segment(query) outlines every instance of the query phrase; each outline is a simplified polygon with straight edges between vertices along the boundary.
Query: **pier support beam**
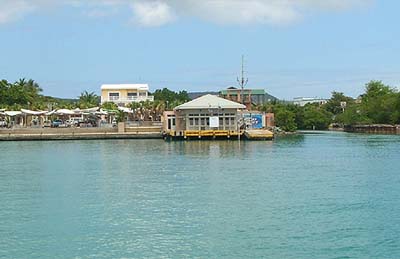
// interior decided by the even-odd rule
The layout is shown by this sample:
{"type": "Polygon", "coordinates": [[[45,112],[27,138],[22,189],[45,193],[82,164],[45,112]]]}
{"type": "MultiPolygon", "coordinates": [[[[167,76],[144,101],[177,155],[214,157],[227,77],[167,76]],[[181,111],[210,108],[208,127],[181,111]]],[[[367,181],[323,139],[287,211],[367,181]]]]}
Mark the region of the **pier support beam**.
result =
{"type": "Polygon", "coordinates": [[[125,133],[125,122],[119,122],[118,125],[118,133],[125,133]]]}

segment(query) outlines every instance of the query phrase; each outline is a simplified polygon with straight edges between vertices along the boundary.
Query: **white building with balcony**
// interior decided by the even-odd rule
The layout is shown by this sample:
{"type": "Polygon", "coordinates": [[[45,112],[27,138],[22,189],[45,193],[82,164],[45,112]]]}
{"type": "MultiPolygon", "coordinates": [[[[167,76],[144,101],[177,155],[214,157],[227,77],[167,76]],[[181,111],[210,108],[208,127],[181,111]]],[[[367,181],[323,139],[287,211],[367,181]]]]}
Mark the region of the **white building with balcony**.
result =
{"type": "Polygon", "coordinates": [[[313,103],[317,103],[321,105],[327,103],[327,99],[320,98],[316,97],[298,97],[293,99],[293,104],[300,106],[305,106],[306,104],[313,103]]]}
{"type": "Polygon", "coordinates": [[[154,101],[154,96],[149,96],[149,88],[148,84],[105,84],[101,86],[101,104],[108,102],[112,102],[120,106],[125,106],[130,103],[134,102],[149,101],[154,101]]]}

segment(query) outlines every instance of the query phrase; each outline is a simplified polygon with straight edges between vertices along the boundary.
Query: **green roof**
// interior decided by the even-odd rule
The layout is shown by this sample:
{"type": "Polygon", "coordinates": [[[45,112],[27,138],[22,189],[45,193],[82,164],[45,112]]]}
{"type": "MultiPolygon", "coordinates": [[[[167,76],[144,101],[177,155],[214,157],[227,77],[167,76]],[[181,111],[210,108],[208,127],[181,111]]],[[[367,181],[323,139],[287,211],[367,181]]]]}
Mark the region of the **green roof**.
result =
{"type": "MultiPolygon", "coordinates": [[[[251,95],[263,95],[265,94],[265,90],[263,89],[244,89],[243,93],[248,95],[249,91],[251,95]]],[[[227,95],[229,91],[230,96],[231,95],[236,95],[241,92],[239,88],[237,89],[228,89],[222,90],[221,89],[220,94],[225,95],[227,95]]]]}

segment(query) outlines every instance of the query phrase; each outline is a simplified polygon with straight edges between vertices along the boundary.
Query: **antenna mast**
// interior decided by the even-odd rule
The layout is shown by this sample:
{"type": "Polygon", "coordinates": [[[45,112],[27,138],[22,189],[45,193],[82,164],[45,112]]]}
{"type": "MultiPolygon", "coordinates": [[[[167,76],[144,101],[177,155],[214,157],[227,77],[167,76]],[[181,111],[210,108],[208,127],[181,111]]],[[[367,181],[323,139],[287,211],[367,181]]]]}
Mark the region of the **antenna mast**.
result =
{"type": "Polygon", "coordinates": [[[245,104],[244,99],[244,88],[247,84],[248,82],[248,78],[245,78],[244,75],[244,55],[242,55],[242,59],[241,72],[241,79],[237,78],[237,82],[238,82],[240,87],[241,87],[240,99],[242,104],[245,104]]]}

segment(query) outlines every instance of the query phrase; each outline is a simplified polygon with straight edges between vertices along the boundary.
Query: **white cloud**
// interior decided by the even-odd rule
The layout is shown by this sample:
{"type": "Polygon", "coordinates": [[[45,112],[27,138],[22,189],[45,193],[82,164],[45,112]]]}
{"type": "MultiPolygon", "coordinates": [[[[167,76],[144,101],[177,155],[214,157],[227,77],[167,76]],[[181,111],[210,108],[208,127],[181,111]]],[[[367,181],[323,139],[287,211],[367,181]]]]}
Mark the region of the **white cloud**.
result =
{"type": "Polygon", "coordinates": [[[142,26],[146,26],[150,27],[163,25],[173,21],[176,18],[167,2],[161,1],[135,1],[131,6],[134,13],[134,17],[133,21],[138,24],[142,26]]]}
{"type": "Polygon", "coordinates": [[[0,0],[0,24],[2,24],[19,20],[21,18],[25,15],[33,11],[34,10],[34,6],[28,3],[30,2],[23,0],[0,0]]]}
{"type": "Polygon", "coordinates": [[[117,14],[119,10],[130,7],[133,14],[133,22],[141,26],[160,26],[171,22],[180,17],[193,17],[212,22],[222,24],[238,24],[242,25],[257,24],[277,25],[284,24],[290,24],[302,19],[307,14],[320,11],[341,11],[352,8],[358,8],[369,4],[375,0],[56,0],[0,0],[0,23],[5,23],[17,20],[25,15],[37,10],[38,11],[50,5],[63,6],[73,6],[78,9],[83,9],[83,13],[92,16],[104,16],[117,14]]]}
{"type": "Polygon", "coordinates": [[[330,11],[338,11],[369,4],[373,0],[164,0],[170,3],[179,14],[198,17],[213,22],[225,24],[285,24],[289,24],[297,21],[303,18],[304,14],[313,11],[319,11],[323,10],[330,11]]]}

